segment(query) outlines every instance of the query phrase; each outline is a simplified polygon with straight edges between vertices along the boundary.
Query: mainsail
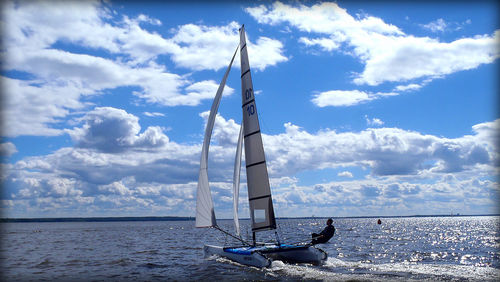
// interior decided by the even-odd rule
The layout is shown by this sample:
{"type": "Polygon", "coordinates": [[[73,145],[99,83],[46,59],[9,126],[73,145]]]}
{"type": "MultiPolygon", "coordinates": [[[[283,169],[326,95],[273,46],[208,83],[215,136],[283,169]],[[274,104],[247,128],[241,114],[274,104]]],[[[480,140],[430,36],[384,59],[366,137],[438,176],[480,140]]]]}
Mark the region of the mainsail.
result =
{"type": "Polygon", "coordinates": [[[273,207],[268,175],[258,117],[253,88],[248,57],[244,26],[240,28],[240,49],[241,71],[242,97],[242,103],[244,138],[245,156],[249,204],[252,227],[252,232],[276,229],[276,222],[273,207]]]}
{"type": "Polygon", "coordinates": [[[196,214],[196,218],[195,227],[212,227],[217,225],[213,205],[213,201],[211,195],[208,178],[208,174],[207,170],[208,166],[208,154],[212,131],[225,84],[233,62],[238,49],[237,48],[234,54],[222,80],[220,84],[213,102],[207,122],[201,156],[199,176],[197,191],[196,214]]]}

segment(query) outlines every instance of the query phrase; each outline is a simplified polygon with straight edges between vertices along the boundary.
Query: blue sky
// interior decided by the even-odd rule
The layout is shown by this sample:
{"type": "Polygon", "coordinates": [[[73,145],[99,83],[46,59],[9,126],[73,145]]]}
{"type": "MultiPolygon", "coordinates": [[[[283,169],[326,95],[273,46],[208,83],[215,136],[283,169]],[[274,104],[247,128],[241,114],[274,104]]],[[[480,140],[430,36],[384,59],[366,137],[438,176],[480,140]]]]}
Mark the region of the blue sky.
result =
{"type": "MultiPolygon", "coordinates": [[[[167,215],[194,216],[196,186],[204,127],[216,89],[238,43],[238,28],[245,23],[249,54],[274,202],[277,216],[335,216],[499,213],[499,154],[498,75],[499,40],[498,5],[494,2],[401,3],[380,1],[298,2],[224,2],[194,4],[128,1],[120,2],[7,2],[2,3],[2,137],[0,143],[2,155],[2,181],[1,210],[4,217],[118,216],[167,215]]],[[[230,218],[232,169],[241,115],[239,63],[236,59],[221,103],[210,149],[209,174],[217,216],[230,218]]],[[[248,216],[245,176],[242,171],[241,216],[248,216]]]]}

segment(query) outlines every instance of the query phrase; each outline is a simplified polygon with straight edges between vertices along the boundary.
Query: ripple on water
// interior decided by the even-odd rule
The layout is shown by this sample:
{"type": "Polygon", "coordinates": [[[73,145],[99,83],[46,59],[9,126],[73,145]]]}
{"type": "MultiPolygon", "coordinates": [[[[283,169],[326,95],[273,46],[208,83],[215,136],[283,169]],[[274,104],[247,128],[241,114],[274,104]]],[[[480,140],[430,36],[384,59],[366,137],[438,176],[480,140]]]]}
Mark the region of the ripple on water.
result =
{"type": "MultiPolygon", "coordinates": [[[[373,281],[384,280],[493,280],[499,276],[500,243],[499,230],[499,217],[427,218],[385,218],[382,226],[378,226],[373,218],[335,219],[336,235],[330,242],[321,246],[329,255],[327,262],[320,266],[304,265],[291,265],[276,261],[267,269],[252,268],[219,258],[203,259],[203,243],[223,244],[231,241],[215,230],[195,229],[193,221],[173,222],[44,223],[30,224],[22,223],[6,224],[4,236],[8,243],[2,245],[3,256],[7,258],[1,261],[6,270],[4,275],[7,281],[38,279],[72,280],[72,278],[90,280],[178,280],[182,278],[193,280],[365,280],[373,281]],[[32,232],[40,229],[44,232],[32,232]]],[[[296,242],[300,241],[324,226],[324,219],[277,219],[283,239],[296,242]]],[[[221,228],[232,230],[232,221],[220,220],[221,228]]],[[[248,225],[248,220],[242,220],[243,235],[248,225]]],[[[263,231],[259,238],[266,238],[263,231]]],[[[251,232],[243,236],[251,237],[251,232]]],[[[274,233],[268,236],[274,239],[274,233]]]]}

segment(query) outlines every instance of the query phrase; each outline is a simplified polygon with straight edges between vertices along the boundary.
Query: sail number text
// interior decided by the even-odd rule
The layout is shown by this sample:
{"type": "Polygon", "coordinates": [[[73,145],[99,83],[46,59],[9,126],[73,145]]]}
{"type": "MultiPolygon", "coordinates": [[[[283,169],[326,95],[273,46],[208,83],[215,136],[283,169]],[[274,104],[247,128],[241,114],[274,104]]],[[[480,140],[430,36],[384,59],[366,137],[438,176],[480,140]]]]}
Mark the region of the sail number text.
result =
{"type": "Polygon", "coordinates": [[[249,105],[248,105],[246,109],[249,116],[253,115],[255,112],[255,108],[253,104],[249,105]]]}
{"type": "Polygon", "coordinates": [[[248,88],[250,89],[246,89],[245,94],[245,99],[248,100],[252,97],[252,92],[253,92],[252,88],[248,88]]]}
{"type": "MultiPolygon", "coordinates": [[[[245,90],[245,97],[246,101],[251,99],[253,94],[253,89],[251,88],[249,88],[245,90]]],[[[254,114],[255,114],[255,105],[253,104],[249,105],[246,108],[249,117],[250,116],[254,114]]]]}

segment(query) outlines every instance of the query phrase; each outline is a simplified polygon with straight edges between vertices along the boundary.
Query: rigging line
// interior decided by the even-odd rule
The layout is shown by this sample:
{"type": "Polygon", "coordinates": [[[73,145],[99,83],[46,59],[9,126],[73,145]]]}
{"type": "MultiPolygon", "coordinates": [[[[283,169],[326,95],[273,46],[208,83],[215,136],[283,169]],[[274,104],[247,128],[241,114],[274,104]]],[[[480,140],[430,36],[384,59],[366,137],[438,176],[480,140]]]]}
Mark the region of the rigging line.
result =
{"type": "Polygon", "coordinates": [[[309,239],[307,240],[294,242],[288,243],[286,244],[295,245],[301,244],[306,245],[311,245],[312,247],[311,240],[309,239]]]}
{"type": "Polygon", "coordinates": [[[286,243],[292,245],[299,244],[310,245],[312,246],[311,240],[315,238],[320,237],[318,236],[316,237],[312,237],[311,239],[307,239],[299,241],[288,243],[286,243]]]}
{"type": "Polygon", "coordinates": [[[227,234],[225,234],[224,239],[224,245],[222,246],[226,247],[227,245],[227,241],[228,237],[227,234]]]}
{"type": "Polygon", "coordinates": [[[252,245],[245,241],[241,238],[234,235],[224,230],[217,225],[214,225],[216,226],[212,226],[216,229],[224,233],[225,234],[230,236],[240,241],[246,245],[251,246],[252,246],[252,245]]]}

